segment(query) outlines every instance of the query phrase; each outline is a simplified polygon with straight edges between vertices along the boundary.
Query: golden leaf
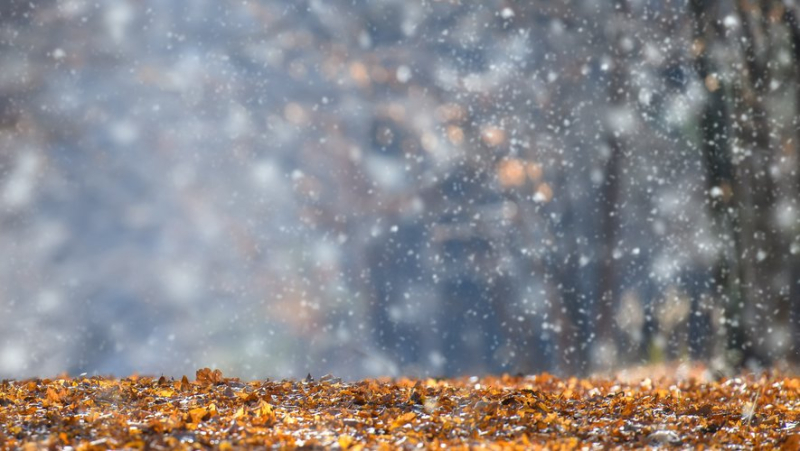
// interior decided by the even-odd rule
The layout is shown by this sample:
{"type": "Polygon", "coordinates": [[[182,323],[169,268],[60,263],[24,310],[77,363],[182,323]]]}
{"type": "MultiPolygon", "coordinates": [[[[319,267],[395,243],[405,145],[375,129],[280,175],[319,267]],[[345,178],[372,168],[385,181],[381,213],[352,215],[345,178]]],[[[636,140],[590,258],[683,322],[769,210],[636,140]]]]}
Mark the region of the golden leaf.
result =
{"type": "Polygon", "coordinates": [[[207,408],[203,407],[198,407],[188,411],[192,423],[199,423],[206,416],[208,412],[207,408]]]}
{"type": "Polygon", "coordinates": [[[416,414],[413,412],[408,412],[398,417],[393,421],[389,427],[390,430],[394,430],[403,426],[408,423],[412,421],[416,418],[416,414]]]}
{"type": "Polygon", "coordinates": [[[341,435],[338,439],[338,443],[340,447],[344,450],[347,450],[352,444],[354,440],[350,435],[341,435]]]}

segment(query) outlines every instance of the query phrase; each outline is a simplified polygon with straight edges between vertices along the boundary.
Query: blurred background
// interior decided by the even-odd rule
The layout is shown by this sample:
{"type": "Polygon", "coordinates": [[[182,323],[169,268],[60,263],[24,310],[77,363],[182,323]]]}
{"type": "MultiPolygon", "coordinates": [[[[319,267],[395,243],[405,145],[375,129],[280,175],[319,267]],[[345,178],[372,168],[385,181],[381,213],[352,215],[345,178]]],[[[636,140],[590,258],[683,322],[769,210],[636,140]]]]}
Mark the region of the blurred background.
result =
{"type": "Polygon", "coordinates": [[[545,0],[532,1],[228,0],[5,0],[0,15],[0,377],[50,376],[60,373],[182,375],[208,365],[242,378],[299,377],[329,373],[349,378],[383,375],[429,376],[544,371],[578,374],[670,360],[697,360],[717,369],[774,365],[795,360],[800,342],[800,221],[799,216],[800,9],[793,1],[545,0]]]}

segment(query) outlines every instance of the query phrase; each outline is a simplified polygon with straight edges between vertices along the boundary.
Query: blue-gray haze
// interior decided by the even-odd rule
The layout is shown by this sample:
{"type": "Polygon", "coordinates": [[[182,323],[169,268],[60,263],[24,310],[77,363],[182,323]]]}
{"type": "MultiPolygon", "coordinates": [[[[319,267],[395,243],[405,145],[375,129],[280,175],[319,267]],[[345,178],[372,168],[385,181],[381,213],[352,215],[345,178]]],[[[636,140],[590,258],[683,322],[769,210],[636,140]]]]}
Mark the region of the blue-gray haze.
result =
{"type": "Polygon", "coordinates": [[[58,0],[8,1],[0,7],[0,377],[51,376],[58,373],[187,375],[207,365],[244,378],[306,376],[443,375],[546,371],[572,375],[674,359],[698,359],[719,370],[740,364],[767,365],[796,357],[798,254],[798,93],[800,36],[793,2],[722,2],[643,0],[484,1],[58,0]]]}

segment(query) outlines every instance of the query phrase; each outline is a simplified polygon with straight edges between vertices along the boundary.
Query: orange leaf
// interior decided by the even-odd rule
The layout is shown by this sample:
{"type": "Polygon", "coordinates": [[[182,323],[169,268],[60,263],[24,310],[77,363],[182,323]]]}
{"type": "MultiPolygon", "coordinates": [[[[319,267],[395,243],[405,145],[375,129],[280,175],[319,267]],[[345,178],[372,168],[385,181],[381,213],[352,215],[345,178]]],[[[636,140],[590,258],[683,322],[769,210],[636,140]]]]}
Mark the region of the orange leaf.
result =
{"type": "Polygon", "coordinates": [[[202,421],[204,417],[208,414],[208,409],[204,407],[199,407],[192,409],[188,412],[192,423],[198,423],[202,421]]]}
{"type": "Polygon", "coordinates": [[[203,368],[196,371],[196,377],[197,381],[204,385],[218,384],[223,381],[222,373],[219,369],[213,370],[207,368],[203,368]]]}
{"type": "Polygon", "coordinates": [[[267,416],[273,416],[274,414],[274,410],[272,406],[268,403],[267,402],[262,400],[259,405],[257,415],[262,417],[267,416]]]}
{"type": "Polygon", "coordinates": [[[352,444],[354,440],[350,435],[341,435],[338,440],[338,444],[343,450],[347,450],[352,444]]]}
{"type": "Polygon", "coordinates": [[[155,391],[154,393],[158,396],[163,397],[172,397],[175,393],[175,391],[169,388],[163,388],[165,389],[160,389],[155,391]]]}
{"type": "Polygon", "coordinates": [[[412,421],[416,418],[416,414],[413,412],[408,412],[396,418],[391,424],[389,429],[392,430],[399,428],[412,421]]]}
{"type": "Polygon", "coordinates": [[[57,402],[61,402],[62,398],[63,397],[65,393],[62,391],[56,391],[52,388],[48,386],[46,393],[46,398],[47,400],[55,403],[57,402]]]}
{"type": "Polygon", "coordinates": [[[245,415],[245,412],[243,407],[239,407],[239,408],[234,414],[231,418],[235,419],[239,418],[245,415]]]}
{"type": "Polygon", "coordinates": [[[800,435],[796,434],[792,434],[794,435],[789,435],[781,445],[781,450],[796,450],[800,449],[800,435]]]}
{"type": "Polygon", "coordinates": [[[256,416],[257,417],[253,420],[253,424],[262,425],[269,425],[273,424],[276,419],[275,413],[272,405],[271,405],[265,401],[261,400],[258,407],[255,412],[256,416]]]}

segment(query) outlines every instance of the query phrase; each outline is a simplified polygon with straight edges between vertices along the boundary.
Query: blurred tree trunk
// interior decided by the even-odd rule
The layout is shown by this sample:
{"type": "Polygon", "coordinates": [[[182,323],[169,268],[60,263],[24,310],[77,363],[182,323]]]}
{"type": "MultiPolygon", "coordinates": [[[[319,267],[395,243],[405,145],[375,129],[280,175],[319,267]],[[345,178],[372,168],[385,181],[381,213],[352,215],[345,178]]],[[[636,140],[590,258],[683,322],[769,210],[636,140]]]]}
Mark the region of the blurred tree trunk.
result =
{"type": "MultiPolygon", "coordinates": [[[[793,7],[787,6],[783,15],[783,20],[789,32],[794,65],[795,93],[793,126],[795,131],[794,141],[795,163],[795,196],[800,199],[800,24],[798,20],[797,13],[793,7]]],[[[789,317],[792,343],[789,359],[795,363],[800,363],[800,253],[793,251],[790,255],[790,270],[789,303],[790,313],[789,317]]],[[[797,202],[794,208],[798,208],[797,202]]]]}
{"type": "MultiPolygon", "coordinates": [[[[619,299],[615,251],[618,235],[619,221],[620,179],[624,145],[620,137],[615,136],[614,132],[607,132],[606,141],[611,151],[605,166],[604,181],[602,187],[600,215],[600,230],[602,234],[602,253],[599,282],[599,295],[596,320],[596,340],[595,345],[604,356],[608,356],[609,346],[615,346],[615,330],[613,322],[615,308],[619,299]]],[[[598,362],[603,365],[607,364],[612,365],[616,362],[598,362]]],[[[614,79],[621,77],[615,74],[614,79]]],[[[612,82],[612,86],[618,83],[612,82]]]]}
{"type": "MultiPolygon", "coordinates": [[[[603,360],[592,362],[603,366],[613,365],[617,362],[605,361],[616,353],[616,337],[614,323],[614,314],[619,298],[615,251],[618,239],[620,208],[620,187],[625,148],[621,131],[616,129],[615,124],[606,122],[605,142],[608,147],[609,154],[604,167],[604,177],[600,195],[598,210],[601,239],[600,269],[595,324],[595,339],[592,353],[595,359],[599,358],[603,360]]],[[[633,50],[626,48],[624,41],[627,37],[627,24],[630,19],[630,8],[627,0],[617,0],[615,3],[614,28],[611,40],[613,65],[607,85],[607,94],[613,113],[621,113],[627,102],[628,84],[626,72],[628,68],[628,54],[633,50]]],[[[595,369],[608,369],[600,367],[595,369]]]]}
{"type": "Polygon", "coordinates": [[[771,146],[769,115],[764,102],[770,88],[769,51],[771,45],[769,16],[771,12],[772,1],[761,1],[757,6],[746,0],[738,0],[737,11],[741,22],[742,36],[740,41],[746,75],[734,83],[735,146],[745,152],[739,163],[738,176],[742,195],[739,221],[743,248],[739,256],[747,294],[742,306],[745,336],[751,335],[740,345],[744,361],[755,360],[761,363],[769,363],[768,349],[760,343],[765,337],[755,337],[747,331],[756,331],[760,325],[772,320],[761,315],[771,314],[779,304],[781,295],[777,279],[781,274],[782,238],[774,223],[777,194],[776,183],[771,172],[774,162],[774,155],[771,146]]]}
{"type": "Polygon", "coordinates": [[[745,75],[732,81],[729,91],[733,121],[733,137],[728,136],[726,124],[728,114],[722,82],[715,74],[709,48],[715,42],[722,42],[724,36],[715,14],[718,3],[692,0],[689,5],[692,11],[695,67],[708,92],[708,98],[701,114],[700,123],[710,211],[716,235],[725,238],[728,249],[733,249],[734,256],[718,258],[713,271],[716,290],[723,300],[730,363],[739,364],[754,360],[767,364],[770,359],[767,347],[762,345],[763,337],[753,336],[759,325],[771,319],[761,316],[775,310],[784,294],[779,288],[778,278],[781,274],[782,238],[774,223],[777,198],[777,184],[771,172],[774,162],[770,136],[771,130],[765,101],[770,85],[769,57],[771,1],[764,1],[756,5],[744,0],[737,1],[735,6],[741,25],[740,47],[745,75]]]}
{"type": "Polygon", "coordinates": [[[747,340],[742,317],[743,292],[741,284],[744,279],[740,259],[742,253],[742,240],[737,211],[741,211],[742,201],[742,188],[733,163],[729,141],[730,137],[729,115],[725,99],[725,90],[721,80],[717,76],[710,52],[711,45],[722,37],[715,21],[715,4],[704,0],[692,0],[690,4],[693,26],[693,43],[694,67],[706,88],[707,97],[698,122],[706,177],[706,194],[714,235],[722,241],[723,248],[719,251],[712,267],[714,296],[724,310],[726,333],[722,338],[728,350],[738,351],[747,340]]]}

